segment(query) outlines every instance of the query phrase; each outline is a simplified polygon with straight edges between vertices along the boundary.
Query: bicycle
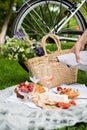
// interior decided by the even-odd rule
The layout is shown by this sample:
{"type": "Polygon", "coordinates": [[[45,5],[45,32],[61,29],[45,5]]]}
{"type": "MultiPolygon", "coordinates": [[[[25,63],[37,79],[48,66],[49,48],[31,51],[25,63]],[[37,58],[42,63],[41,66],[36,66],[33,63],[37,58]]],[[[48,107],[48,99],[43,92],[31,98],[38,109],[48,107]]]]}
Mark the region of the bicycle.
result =
{"type": "Polygon", "coordinates": [[[74,42],[78,40],[78,39],[85,29],[86,29],[87,25],[86,21],[83,15],[80,11],[80,9],[86,2],[86,0],[81,0],[81,2],[73,3],[69,1],[71,0],[28,0],[24,2],[18,11],[18,14],[13,25],[13,33],[17,32],[20,29],[29,35],[30,38],[33,39],[40,40],[43,36],[44,35],[48,33],[53,33],[58,35],[60,40],[63,41],[70,41],[74,42]]]}

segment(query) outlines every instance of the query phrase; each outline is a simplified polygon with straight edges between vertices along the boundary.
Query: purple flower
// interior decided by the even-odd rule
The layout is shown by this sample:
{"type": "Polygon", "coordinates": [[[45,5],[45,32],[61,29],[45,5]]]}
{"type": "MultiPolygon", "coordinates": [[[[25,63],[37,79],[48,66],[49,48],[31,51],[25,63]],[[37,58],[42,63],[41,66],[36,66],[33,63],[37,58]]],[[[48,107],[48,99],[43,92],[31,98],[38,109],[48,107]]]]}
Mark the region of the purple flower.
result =
{"type": "Polygon", "coordinates": [[[44,51],[42,47],[40,47],[35,50],[37,55],[39,56],[43,56],[44,55],[44,51]]]}
{"type": "Polygon", "coordinates": [[[18,30],[18,31],[14,33],[13,38],[19,38],[25,41],[25,34],[21,31],[23,30],[18,30]]]}

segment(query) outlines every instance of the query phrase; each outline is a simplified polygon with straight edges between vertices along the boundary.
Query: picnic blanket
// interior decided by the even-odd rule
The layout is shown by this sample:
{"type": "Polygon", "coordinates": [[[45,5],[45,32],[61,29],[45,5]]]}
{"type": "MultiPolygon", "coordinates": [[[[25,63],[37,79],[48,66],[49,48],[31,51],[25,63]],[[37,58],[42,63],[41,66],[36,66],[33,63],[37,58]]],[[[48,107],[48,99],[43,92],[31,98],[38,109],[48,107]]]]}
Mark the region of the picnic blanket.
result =
{"type": "Polygon", "coordinates": [[[45,129],[43,130],[50,130],[58,128],[61,128],[67,126],[72,126],[79,122],[83,122],[87,123],[87,103],[80,104],[75,107],[70,107],[69,109],[65,110],[64,109],[52,110],[45,109],[31,108],[29,106],[22,103],[10,102],[5,102],[5,98],[6,99],[13,94],[13,89],[16,87],[14,86],[13,86],[3,90],[0,90],[0,130],[37,130],[43,128],[45,129]]]}

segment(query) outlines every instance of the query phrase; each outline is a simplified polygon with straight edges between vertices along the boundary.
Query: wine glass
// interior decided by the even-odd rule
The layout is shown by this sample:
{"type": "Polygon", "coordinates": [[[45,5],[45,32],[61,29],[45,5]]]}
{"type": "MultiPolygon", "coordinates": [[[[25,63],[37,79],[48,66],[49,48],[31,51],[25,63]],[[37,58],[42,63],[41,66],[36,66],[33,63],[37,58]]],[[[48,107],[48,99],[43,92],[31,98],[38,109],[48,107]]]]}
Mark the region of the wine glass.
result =
{"type": "MultiPolygon", "coordinates": [[[[47,63],[42,64],[40,66],[40,71],[41,69],[39,80],[40,78],[40,82],[43,82],[47,84],[48,85],[46,86],[50,86],[48,84],[50,84],[53,80],[54,79],[53,75],[53,71],[51,66],[49,62],[49,64],[47,63]]],[[[51,89],[48,87],[48,91],[51,89]]]]}
{"type": "Polygon", "coordinates": [[[49,63],[47,59],[46,62],[35,65],[33,65],[33,69],[34,73],[32,77],[30,75],[30,80],[34,83],[34,87],[33,92],[35,91],[36,85],[38,82],[42,84],[46,84],[44,87],[47,85],[48,89],[48,92],[50,90],[49,87],[48,87],[53,80],[54,79],[53,74],[53,70],[50,63],[49,63]],[[49,85],[48,86],[48,84],[49,84],[49,85]]]}
{"type": "Polygon", "coordinates": [[[33,65],[33,69],[35,72],[31,77],[30,75],[30,79],[34,84],[33,94],[35,91],[35,89],[37,84],[40,80],[39,74],[40,76],[39,72],[40,73],[38,65],[33,65]]]}

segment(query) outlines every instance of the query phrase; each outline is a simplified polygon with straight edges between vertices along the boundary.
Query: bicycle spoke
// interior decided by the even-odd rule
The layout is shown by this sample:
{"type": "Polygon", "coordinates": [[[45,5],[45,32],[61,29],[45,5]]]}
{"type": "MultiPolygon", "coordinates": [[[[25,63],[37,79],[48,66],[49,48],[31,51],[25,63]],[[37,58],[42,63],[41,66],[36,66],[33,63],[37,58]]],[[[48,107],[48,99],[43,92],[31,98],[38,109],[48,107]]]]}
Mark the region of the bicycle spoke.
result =
{"type": "MultiPolygon", "coordinates": [[[[27,23],[26,25],[24,21],[22,27],[23,25],[26,29],[27,33],[28,33],[28,30],[32,30],[33,31],[29,33],[29,35],[32,34],[30,35],[35,35],[39,33],[37,27],[36,29],[32,22],[31,23],[27,17],[26,20],[28,23],[28,24],[27,23]],[[30,24],[32,26],[29,26],[27,25],[30,24]]],[[[41,34],[38,35],[43,36],[41,34]]]]}
{"type": "MultiPolygon", "coordinates": [[[[75,37],[73,38],[77,38],[76,32],[77,33],[78,33],[77,31],[78,30],[81,31],[85,29],[86,27],[85,23],[82,16],[81,15],[77,8],[74,8],[71,3],[65,0],[31,0],[29,1],[27,1],[24,8],[20,10],[19,16],[18,17],[16,21],[15,27],[15,31],[21,28],[22,26],[25,30],[25,31],[29,36],[32,39],[40,40],[45,34],[49,33],[53,33],[58,35],[64,39],[67,40],[68,36],[70,38],[68,39],[75,37]],[[77,13],[76,11],[74,15],[74,10],[77,10],[77,13]],[[70,31],[70,35],[69,33],[70,31]],[[76,29],[77,27],[77,30],[76,29]]],[[[82,4],[83,4],[85,0],[84,0],[82,4]]]]}
{"type": "Polygon", "coordinates": [[[54,32],[54,28],[57,30],[60,25],[67,19],[67,16],[61,20],[53,29],[53,30],[50,31],[53,32],[54,32]]]}
{"type": "Polygon", "coordinates": [[[47,8],[49,15],[51,24],[53,24],[52,14],[51,13],[49,7],[49,2],[47,3],[46,1],[47,5],[46,3],[47,7],[47,8]]]}
{"type": "Polygon", "coordinates": [[[39,15],[38,14],[33,8],[33,11],[42,22],[46,28],[50,31],[49,25],[48,27],[44,19],[44,15],[42,11],[42,7],[40,5],[40,10],[42,14],[43,17],[39,17],[41,16],[39,15]]]}

